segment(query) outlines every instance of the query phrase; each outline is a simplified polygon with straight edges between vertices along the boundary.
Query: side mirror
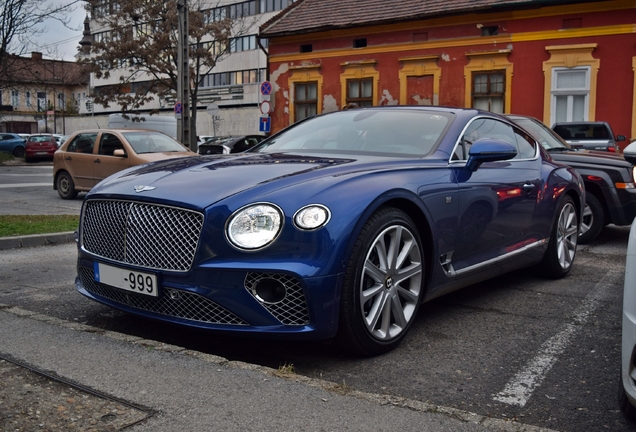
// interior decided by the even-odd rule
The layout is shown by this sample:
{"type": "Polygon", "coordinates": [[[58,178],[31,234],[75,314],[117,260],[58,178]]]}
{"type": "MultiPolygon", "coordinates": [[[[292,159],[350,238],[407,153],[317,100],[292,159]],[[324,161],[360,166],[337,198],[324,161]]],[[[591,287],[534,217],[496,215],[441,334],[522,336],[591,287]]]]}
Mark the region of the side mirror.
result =
{"type": "Polygon", "coordinates": [[[490,138],[484,138],[476,141],[471,147],[469,151],[469,156],[466,167],[472,171],[476,171],[482,163],[507,160],[514,158],[517,154],[517,150],[509,143],[502,140],[490,138]]]}
{"type": "Polygon", "coordinates": [[[113,156],[122,157],[127,157],[124,150],[122,149],[117,149],[113,151],[113,156]]]}
{"type": "Polygon", "coordinates": [[[623,135],[617,135],[616,140],[618,142],[625,141],[626,139],[627,138],[623,135]]]}
{"type": "Polygon", "coordinates": [[[632,164],[632,165],[636,165],[636,142],[633,142],[623,149],[623,153],[625,160],[632,164]]]}

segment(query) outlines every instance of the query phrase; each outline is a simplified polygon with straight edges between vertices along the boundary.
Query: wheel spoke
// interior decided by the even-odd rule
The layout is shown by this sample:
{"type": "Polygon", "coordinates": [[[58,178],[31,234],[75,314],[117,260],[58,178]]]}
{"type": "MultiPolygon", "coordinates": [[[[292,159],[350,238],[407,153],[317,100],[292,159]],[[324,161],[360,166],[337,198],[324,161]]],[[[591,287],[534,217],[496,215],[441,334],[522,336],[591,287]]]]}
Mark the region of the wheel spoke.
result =
{"type": "Polygon", "coordinates": [[[383,290],[377,297],[374,302],[365,319],[366,325],[369,331],[373,332],[377,325],[378,321],[384,314],[383,312],[386,308],[386,304],[387,296],[383,290]]]}
{"type": "Polygon", "coordinates": [[[364,274],[368,276],[376,282],[382,284],[386,277],[386,272],[381,270],[374,264],[370,261],[368,259],[365,263],[364,274]]]}
{"type": "Polygon", "coordinates": [[[414,263],[409,266],[395,273],[394,283],[399,285],[403,282],[415,276],[419,276],[422,271],[422,267],[421,263],[414,263]]]}
{"type": "Polygon", "coordinates": [[[393,317],[395,321],[395,325],[400,329],[405,328],[408,323],[407,319],[406,319],[403,306],[399,296],[394,296],[391,300],[391,310],[393,317]]]}

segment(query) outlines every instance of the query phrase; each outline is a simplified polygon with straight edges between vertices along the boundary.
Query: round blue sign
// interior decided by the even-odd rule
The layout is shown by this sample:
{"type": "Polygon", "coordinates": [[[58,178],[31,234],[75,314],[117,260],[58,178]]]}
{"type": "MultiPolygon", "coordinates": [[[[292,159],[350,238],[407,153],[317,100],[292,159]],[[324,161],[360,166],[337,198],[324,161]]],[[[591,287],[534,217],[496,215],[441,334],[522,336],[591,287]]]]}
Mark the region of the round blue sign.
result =
{"type": "Polygon", "coordinates": [[[260,89],[262,95],[270,95],[272,91],[272,86],[270,82],[268,81],[266,81],[262,83],[260,89]]]}

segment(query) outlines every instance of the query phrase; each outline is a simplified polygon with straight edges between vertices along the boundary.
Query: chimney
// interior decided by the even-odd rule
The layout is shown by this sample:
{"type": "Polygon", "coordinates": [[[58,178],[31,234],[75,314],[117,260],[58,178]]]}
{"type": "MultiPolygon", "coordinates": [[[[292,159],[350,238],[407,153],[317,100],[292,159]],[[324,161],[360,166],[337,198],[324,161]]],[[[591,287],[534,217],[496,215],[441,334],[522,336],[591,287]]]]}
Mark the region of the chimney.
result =
{"type": "Polygon", "coordinates": [[[32,59],[32,60],[41,61],[43,57],[41,52],[33,52],[31,53],[32,59]]]}

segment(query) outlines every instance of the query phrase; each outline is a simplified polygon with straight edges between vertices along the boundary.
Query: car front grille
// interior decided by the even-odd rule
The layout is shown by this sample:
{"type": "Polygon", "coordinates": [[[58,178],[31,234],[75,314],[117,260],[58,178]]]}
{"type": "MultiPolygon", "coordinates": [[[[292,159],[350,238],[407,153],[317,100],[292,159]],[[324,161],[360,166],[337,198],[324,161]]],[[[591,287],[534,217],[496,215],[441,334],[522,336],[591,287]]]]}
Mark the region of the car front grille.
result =
{"type": "Polygon", "coordinates": [[[99,283],[94,280],[93,270],[85,267],[79,267],[79,280],[86,291],[117,303],[136,309],[198,322],[218,324],[241,325],[249,325],[236,315],[208,299],[195,293],[165,287],[161,289],[160,297],[152,297],[131,293],[99,283]]]}
{"type": "Polygon", "coordinates": [[[203,214],[187,209],[120,200],[89,200],[85,205],[82,223],[82,246],[90,253],[119,262],[152,269],[176,271],[187,271],[191,268],[203,224],[203,214]]]}
{"type": "Polygon", "coordinates": [[[309,315],[307,305],[302,287],[299,281],[295,278],[286,274],[249,272],[246,276],[245,283],[245,289],[277,319],[283,324],[288,325],[305,325],[309,324],[309,315]],[[283,300],[274,304],[264,302],[255,295],[254,288],[258,282],[264,279],[271,279],[280,282],[285,288],[286,294],[283,300]]]}

